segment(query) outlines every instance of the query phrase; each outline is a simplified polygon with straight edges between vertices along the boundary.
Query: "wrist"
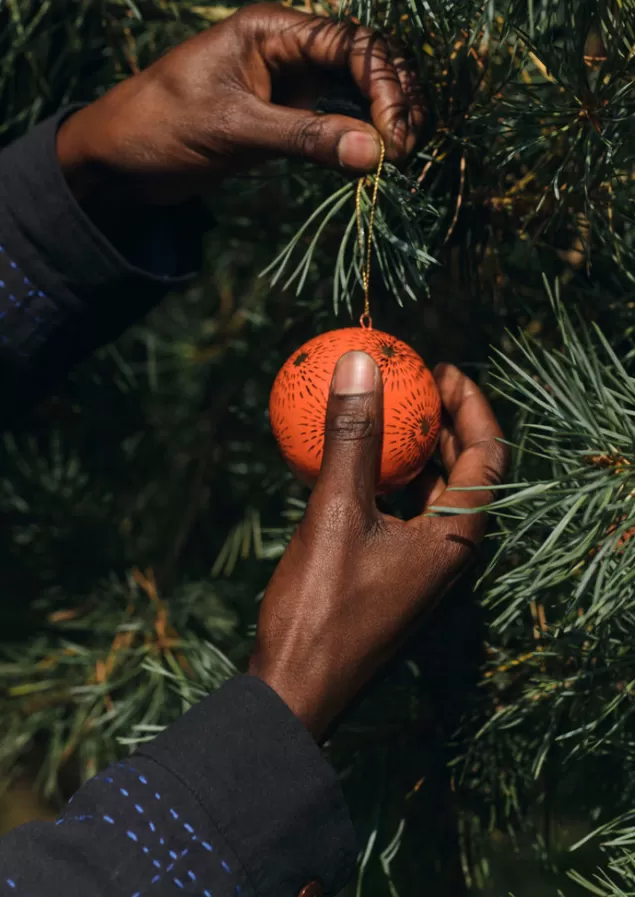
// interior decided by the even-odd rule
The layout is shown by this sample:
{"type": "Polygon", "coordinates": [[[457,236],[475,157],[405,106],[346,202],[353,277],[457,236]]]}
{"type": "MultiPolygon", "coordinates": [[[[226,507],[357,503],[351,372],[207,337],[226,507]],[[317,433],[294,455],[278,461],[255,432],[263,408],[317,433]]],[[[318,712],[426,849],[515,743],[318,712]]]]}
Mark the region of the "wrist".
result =
{"type": "Polygon", "coordinates": [[[61,171],[72,193],[80,203],[88,199],[105,183],[105,171],[103,165],[97,160],[92,152],[90,143],[86,138],[86,121],[89,107],[85,107],[73,113],[64,120],[58,130],[56,140],[56,152],[61,171]]]}
{"type": "Polygon", "coordinates": [[[306,669],[289,670],[273,665],[262,665],[255,656],[249,663],[248,673],[260,679],[274,691],[307,729],[316,741],[320,742],[331,721],[328,705],[323,696],[323,690],[312,686],[307,682],[306,669]]]}
{"type": "Polygon", "coordinates": [[[141,197],[137,195],[134,182],[111,164],[110,160],[116,158],[116,150],[111,146],[112,140],[107,127],[101,124],[112,119],[113,111],[106,105],[102,107],[103,98],[78,110],[64,120],[58,130],[56,138],[56,152],[60,169],[68,186],[78,203],[100,217],[102,213],[118,212],[122,208],[142,204],[141,197]]]}
{"type": "Polygon", "coordinates": [[[123,256],[127,257],[140,229],[147,227],[145,216],[139,224],[139,215],[143,214],[144,204],[127,178],[112,169],[105,159],[107,155],[104,151],[105,134],[99,128],[99,119],[104,117],[104,109],[95,114],[95,104],[91,104],[72,114],[63,121],[56,135],[56,155],[61,172],[71,193],[86,215],[101,233],[123,256]]]}

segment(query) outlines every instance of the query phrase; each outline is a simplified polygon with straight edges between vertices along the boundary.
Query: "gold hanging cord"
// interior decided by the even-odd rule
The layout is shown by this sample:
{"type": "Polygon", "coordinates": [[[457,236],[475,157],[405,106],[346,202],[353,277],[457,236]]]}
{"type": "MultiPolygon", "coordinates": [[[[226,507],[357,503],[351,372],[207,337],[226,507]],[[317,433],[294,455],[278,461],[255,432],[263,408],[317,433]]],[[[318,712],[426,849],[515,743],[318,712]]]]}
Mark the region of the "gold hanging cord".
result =
{"type": "Polygon", "coordinates": [[[356,211],[358,244],[362,263],[362,279],[364,290],[364,310],[360,318],[360,325],[366,329],[372,329],[372,319],[370,313],[370,274],[371,268],[373,229],[379,189],[380,180],[385,158],[385,144],[380,136],[380,156],[377,171],[374,177],[374,185],[369,218],[366,246],[364,248],[363,231],[361,217],[361,205],[362,193],[366,185],[367,177],[362,177],[358,182],[356,196],[356,211]]]}

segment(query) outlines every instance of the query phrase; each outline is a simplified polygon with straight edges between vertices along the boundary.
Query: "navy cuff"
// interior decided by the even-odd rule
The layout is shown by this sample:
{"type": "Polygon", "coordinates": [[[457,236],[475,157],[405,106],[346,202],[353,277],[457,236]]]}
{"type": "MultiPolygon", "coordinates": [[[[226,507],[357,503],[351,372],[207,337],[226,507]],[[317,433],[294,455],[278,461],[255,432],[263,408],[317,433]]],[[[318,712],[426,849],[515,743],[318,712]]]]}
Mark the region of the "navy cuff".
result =
{"type": "Polygon", "coordinates": [[[270,687],[256,677],[244,675],[234,678],[189,711],[154,740],[141,748],[140,752],[169,770],[196,796],[239,859],[258,897],[296,897],[304,886],[317,879],[327,895],[336,895],[354,874],[357,848],[353,826],[335,773],[304,726],[270,687]]]}
{"type": "Polygon", "coordinates": [[[39,124],[0,153],[0,377],[3,383],[3,400],[0,406],[0,424],[11,424],[54,386],[55,382],[97,348],[113,340],[156,305],[167,292],[181,289],[190,283],[201,265],[203,229],[212,222],[198,201],[174,208],[141,207],[119,213],[122,221],[113,220],[112,232],[117,233],[117,247],[107,238],[73,196],[59,167],[56,150],[56,135],[61,122],[79,107],[72,107],[39,124]]]}
{"type": "MultiPolygon", "coordinates": [[[[188,244],[196,248],[187,264],[180,263],[177,276],[167,276],[141,267],[125,256],[99,230],[77,202],[69,188],[59,166],[56,153],[56,136],[61,122],[79,107],[72,107],[39,124],[4,150],[0,156],[0,221],[7,220],[2,229],[3,243],[11,256],[34,282],[41,284],[43,289],[69,301],[80,300],[94,305],[104,297],[116,302],[118,290],[124,286],[126,292],[135,287],[144,292],[153,291],[155,296],[188,283],[200,265],[200,235],[188,244]]],[[[168,219],[179,215],[179,209],[148,209],[147,220],[148,228],[155,227],[158,218],[164,228],[168,219]]]]}

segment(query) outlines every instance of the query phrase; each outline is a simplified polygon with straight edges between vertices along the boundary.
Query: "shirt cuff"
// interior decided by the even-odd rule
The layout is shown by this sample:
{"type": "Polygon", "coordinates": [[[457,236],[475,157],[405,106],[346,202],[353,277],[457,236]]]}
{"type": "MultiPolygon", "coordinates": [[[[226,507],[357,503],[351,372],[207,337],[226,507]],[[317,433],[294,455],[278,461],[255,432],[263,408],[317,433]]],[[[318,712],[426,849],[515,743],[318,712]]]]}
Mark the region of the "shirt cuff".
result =
{"type": "Polygon", "coordinates": [[[241,862],[258,897],[296,897],[309,882],[319,881],[326,895],[337,895],[354,873],[357,850],[355,834],[335,772],[322,755],[308,731],[275,692],[257,677],[246,675],[236,677],[192,709],[151,742],[141,748],[140,752],[166,768],[194,793],[241,862]]]}
{"type": "Polygon", "coordinates": [[[62,121],[80,107],[69,107],[35,127],[0,153],[0,231],[6,251],[39,287],[69,309],[89,310],[89,315],[99,319],[101,344],[116,336],[138,316],[148,311],[167,291],[187,285],[201,266],[201,238],[205,217],[202,206],[197,202],[174,208],[148,208],[135,211],[135,227],[126,229],[136,237],[115,248],[77,202],[66,182],[57,160],[56,135],[62,121]]]}

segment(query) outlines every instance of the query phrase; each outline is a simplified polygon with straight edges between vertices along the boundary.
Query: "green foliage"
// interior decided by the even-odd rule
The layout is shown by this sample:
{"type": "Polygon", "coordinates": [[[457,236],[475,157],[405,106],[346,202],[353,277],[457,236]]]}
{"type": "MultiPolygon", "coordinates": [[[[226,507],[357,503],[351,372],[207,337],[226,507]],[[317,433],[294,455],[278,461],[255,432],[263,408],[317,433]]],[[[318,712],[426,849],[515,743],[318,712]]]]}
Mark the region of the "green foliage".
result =
{"type": "MultiPolygon", "coordinates": [[[[563,254],[574,251],[587,266],[605,256],[629,281],[634,277],[630,253],[633,188],[633,111],[631,49],[634,37],[632,6],[594,2],[487,3],[371,3],[355,0],[342,6],[341,14],[378,25],[405,41],[419,73],[429,109],[429,139],[401,173],[388,166],[382,192],[375,250],[385,285],[396,297],[421,295],[425,274],[458,228],[474,291],[480,286],[479,270],[485,252],[501,277],[520,274],[527,252],[547,245],[563,254]],[[513,239],[530,245],[510,249],[513,239]]],[[[335,292],[349,300],[356,284],[342,272],[353,263],[359,277],[359,258],[348,250],[355,225],[348,206],[341,214],[342,249],[335,262],[335,292]]],[[[331,196],[330,214],[336,214],[336,193],[331,196]]],[[[313,241],[306,249],[305,262],[316,247],[313,241]]]]}
{"type": "MultiPolygon", "coordinates": [[[[157,596],[154,582],[136,570],[127,583],[111,579],[94,585],[83,606],[51,611],[48,615],[51,631],[31,639],[27,646],[8,647],[0,671],[5,691],[0,710],[5,735],[0,759],[14,761],[17,752],[47,730],[51,742],[39,777],[44,793],[51,796],[57,793],[59,771],[74,753],[81,764],[81,778],[91,777],[118,757],[117,744],[134,744],[158,730],[235,672],[235,667],[219,646],[236,647],[236,618],[213,589],[211,582],[187,583],[174,591],[170,608],[157,596]]],[[[60,596],[53,594],[37,602],[40,613],[59,604],[60,596]]]]}
{"type": "Polygon", "coordinates": [[[570,317],[553,295],[562,343],[555,352],[524,336],[514,341],[518,360],[500,355],[493,365],[493,385],[518,407],[515,473],[530,478],[528,483],[511,486],[508,495],[491,506],[498,516],[497,549],[483,577],[483,604],[489,613],[490,635],[483,675],[483,702],[473,720],[472,738],[464,761],[462,782],[486,797],[495,815],[523,818],[527,810],[522,803],[533,783],[549,783],[556,793],[560,776],[567,784],[569,813],[574,806],[591,822],[633,806],[631,690],[635,656],[628,636],[632,626],[634,526],[634,451],[635,379],[620,361],[600,331],[570,317]],[[594,768],[604,777],[596,784],[588,784],[589,771],[594,768]],[[490,761],[494,744],[498,763],[490,761]]]}
{"type": "MultiPolygon", "coordinates": [[[[591,0],[450,0],[355,0],[338,11],[402,37],[419,71],[430,111],[426,141],[402,172],[388,166],[382,179],[374,242],[375,325],[406,337],[429,361],[452,360],[486,383],[515,452],[511,484],[498,496],[478,590],[463,582],[378,686],[365,696],[326,748],[340,775],[364,847],[351,895],[411,895],[427,880],[436,894],[453,896],[471,888],[501,897],[500,850],[529,849],[532,885],[514,882],[513,893],[634,894],[632,809],[634,793],[633,650],[635,383],[632,368],[633,296],[634,4],[591,0]],[[563,834],[574,822],[585,837],[563,834]]],[[[44,752],[40,783],[48,794],[66,795],[65,773],[84,779],[168,722],[245,663],[262,592],[307,499],[278,458],[266,417],[268,392],[278,367],[301,341],[361,312],[360,265],[355,229],[354,183],[339,174],[279,163],[232,184],[209,199],[221,224],[208,240],[206,270],[187,296],[171,300],[86,365],[0,447],[3,657],[0,669],[3,766],[9,776],[36,746],[44,752]]],[[[228,10],[208,4],[5,0],[0,6],[2,137],[6,141],[63,103],[89,99],[228,10]]]]}

